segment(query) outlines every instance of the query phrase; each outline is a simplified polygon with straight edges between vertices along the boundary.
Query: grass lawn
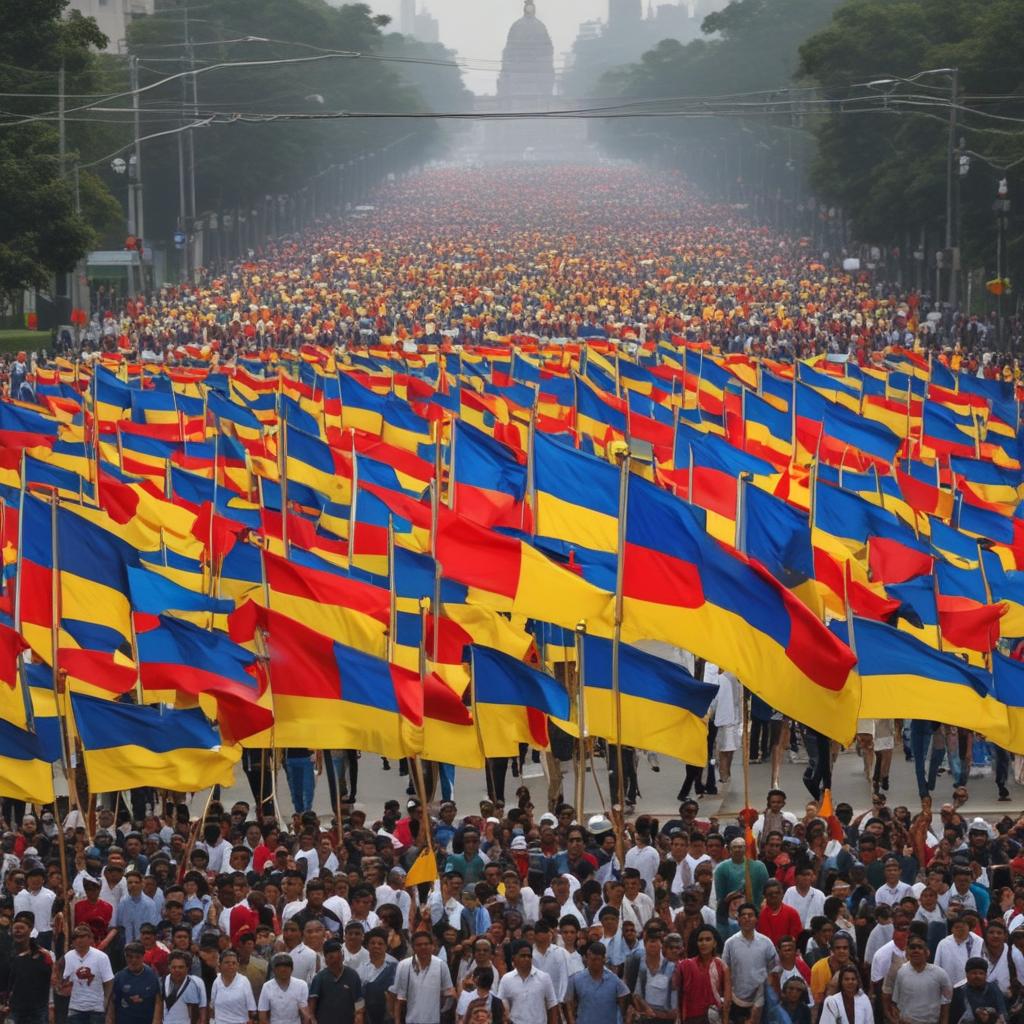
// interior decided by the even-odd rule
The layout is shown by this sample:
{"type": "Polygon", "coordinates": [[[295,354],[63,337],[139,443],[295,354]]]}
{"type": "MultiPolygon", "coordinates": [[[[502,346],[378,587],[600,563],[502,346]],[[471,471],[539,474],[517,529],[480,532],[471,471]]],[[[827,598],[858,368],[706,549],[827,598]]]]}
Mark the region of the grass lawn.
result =
{"type": "Polygon", "coordinates": [[[2,329],[0,333],[0,353],[16,352],[23,349],[29,352],[33,349],[48,348],[52,345],[51,333],[47,331],[32,331],[25,329],[2,329]]]}

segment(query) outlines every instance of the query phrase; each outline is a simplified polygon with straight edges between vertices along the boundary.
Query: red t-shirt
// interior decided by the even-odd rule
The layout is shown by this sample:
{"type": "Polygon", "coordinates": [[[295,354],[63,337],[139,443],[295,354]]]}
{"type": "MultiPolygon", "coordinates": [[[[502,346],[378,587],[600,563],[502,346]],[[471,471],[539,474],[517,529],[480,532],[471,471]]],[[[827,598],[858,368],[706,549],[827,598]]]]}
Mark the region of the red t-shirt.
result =
{"type": "Polygon", "coordinates": [[[75,924],[88,924],[92,931],[94,943],[99,944],[105,938],[108,933],[114,909],[108,901],[98,900],[94,903],[90,903],[86,898],[75,903],[73,908],[75,924]]]}
{"type": "Polygon", "coordinates": [[[143,959],[145,964],[149,966],[162,978],[168,974],[169,949],[159,943],[144,953],[143,959]]]}
{"type": "Polygon", "coordinates": [[[795,909],[783,903],[775,914],[765,905],[758,916],[757,930],[771,939],[773,943],[777,945],[780,939],[785,936],[796,938],[802,930],[801,918],[795,909]]]}

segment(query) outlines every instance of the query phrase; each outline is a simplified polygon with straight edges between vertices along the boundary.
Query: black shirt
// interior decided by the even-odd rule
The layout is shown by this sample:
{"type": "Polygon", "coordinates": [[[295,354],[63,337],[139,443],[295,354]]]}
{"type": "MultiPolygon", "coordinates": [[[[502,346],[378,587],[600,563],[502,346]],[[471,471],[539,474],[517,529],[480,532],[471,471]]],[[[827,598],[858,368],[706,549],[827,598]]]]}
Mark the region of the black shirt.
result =
{"type": "Polygon", "coordinates": [[[8,1000],[11,1011],[16,1015],[45,1009],[48,1004],[53,961],[47,952],[39,948],[35,948],[20,954],[15,953],[10,963],[8,1000]]]}
{"type": "Polygon", "coordinates": [[[349,967],[343,967],[337,978],[329,968],[323,969],[313,978],[309,993],[310,1000],[316,999],[314,1015],[317,1021],[332,1024],[350,1024],[354,1021],[357,1008],[362,1001],[362,988],[358,974],[349,967]]]}

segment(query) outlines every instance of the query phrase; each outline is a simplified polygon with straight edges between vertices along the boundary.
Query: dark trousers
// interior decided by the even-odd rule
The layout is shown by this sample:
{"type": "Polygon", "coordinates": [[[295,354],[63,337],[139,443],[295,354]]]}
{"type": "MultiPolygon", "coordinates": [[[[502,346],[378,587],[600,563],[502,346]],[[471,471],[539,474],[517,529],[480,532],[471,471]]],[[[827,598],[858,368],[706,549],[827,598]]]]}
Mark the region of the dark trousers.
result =
{"type": "Polygon", "coordinates": [[[805,728],[805,739],[809,761],[803,775],[804,784],[815,800],[820,799],[823,789],[830,789],[832,782],[831,747],[829,738],[810,728],[805,728]]]}
{"type": "MultiPolygon", "coordinates": [[[[623,783],[622,787],[624,798],[627,802],[635,802],[639,796],[635,749],[630,746],[622,746],[623,783]]],[[[607,756],[608,764],[610,795],[613,802],[618,802],[618,781],[617,774],[618,758],[615,744],[609,744],[607,756]]]]}
{"type": "MultiPolygon", "coordinates": [[[[350,802],[356,800],[359,770],[359,763],[358,752],[354,750],[346,750],[340,753],[346,759],[341,771],[342,797],[350,802]]],[[[338,779],[336,774],[334,758],[329,750],[323,751],[332,810],[338,805],[338,779]]]]}
{"type": "Polygon", "coordinates": [[[750,722],[750,756],[751,760],[761,759],[766,760],[771,757],[771,720],[761,720],[753,717],[750,722]]]}
{"type": "Polygon", "coordinates": [[[254,798],[254,803],[262,817],[274,817],[272,794],[272,774],[273,750],[247,749],[243,753],[243,768],[254,798]]]}
{"type": "Polygon", "coordinates": [[[1010,755],[1008,751],[990,742],[990,747],[993,753],[995,782],[1001,795],[1007,788],[1010,765],[1010,755]]]}
{"type": "Polygon", "coordinates": [[[933,743],[930,760],[927,753],[935,730],[934,722],[926,720],[913,720],[911,724],[911,749],[914,762],[919,792],[919,796],[924,797],[935,787],[938,768],[945,754],[944,748],[936,749],[933,743]]]}
{"type": "Polygon", "coordinates": [[[510,759],[506,757],[498,757],[494,758],[487,758],[485,762],[485,771],[488,797],[492,801],[505,802],[505,783],[510,759]]]}

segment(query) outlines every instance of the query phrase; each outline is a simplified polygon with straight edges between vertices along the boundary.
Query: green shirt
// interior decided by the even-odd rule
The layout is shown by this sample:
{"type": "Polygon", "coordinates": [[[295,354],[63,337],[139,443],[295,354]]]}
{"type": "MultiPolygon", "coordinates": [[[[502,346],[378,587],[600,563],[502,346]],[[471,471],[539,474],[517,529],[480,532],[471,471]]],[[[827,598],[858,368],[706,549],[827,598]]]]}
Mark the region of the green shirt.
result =
{"type": "Polygon", "coordinates": [[[745,892],[745,865],[749,864],[751,881],[752,898],[751,902],[760,910],[762,902],[764,886],[768,880],[768,872],[763,862],[756,860],[749,860],[736,864],[730,858],[719,864],[714,871],[714,882],[717,899],[721,904],[731,891],[745,892]]]}

